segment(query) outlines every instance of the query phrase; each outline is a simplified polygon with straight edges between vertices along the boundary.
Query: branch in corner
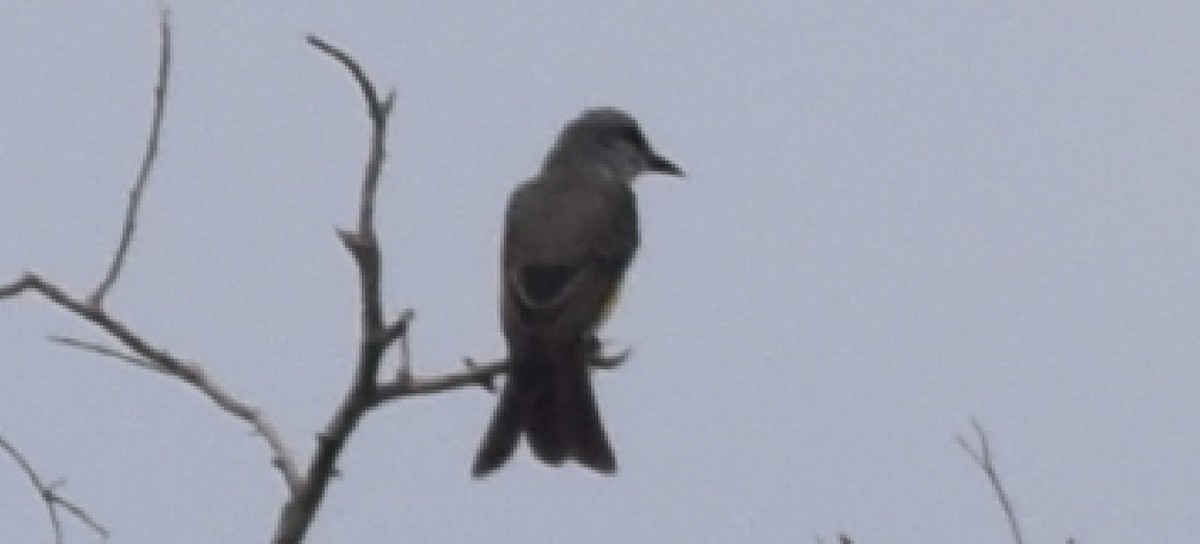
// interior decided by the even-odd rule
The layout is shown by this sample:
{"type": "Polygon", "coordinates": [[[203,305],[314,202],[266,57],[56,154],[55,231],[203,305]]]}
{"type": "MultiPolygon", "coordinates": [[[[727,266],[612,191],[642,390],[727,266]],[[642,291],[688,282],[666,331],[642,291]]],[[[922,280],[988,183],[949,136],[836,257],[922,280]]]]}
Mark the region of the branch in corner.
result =
{"type": "Polygon", "coordinates": [[[109,531],[88,514],[86,510],[70,501],[58,493],[56,488],[60,486],[61,482],[54,482],[46,483],[25,456],[13,445],[4,436],[0,435],[0,447],[14,460],[24,473],[39,497],[46,507],[49,520],[55,535],[55,543],[60,544],[64,542],[61,523],[58,517],[58,508],[62,508],[103,538],[108,538],[109,531]]]}
{"type": "Polygon", "coordinates": [[[160,12],[161,36],[162,42],[157,83],[155,89],[155,113],[138,177],[131,192],[121,237],[106,275],[95,290],[85,299],[73,297],[57,284],[34,273],[27,273],[17,280],[0,286],[0,300],[16,297],[27,292],[37,293],[50,302],[97,326],[132,353],[126,353],[96,343],[64,338],[51,338],[54,342],[111,357],[174,377],[192,386],[224,411],[250,424],[259,436],[263,437],[274,456],[273,465],[279,468],[290,490],[299,485],[299,473],[295,461],[274,425],[258,410],[232,395],[206,373],[202,365],[175,357],[165,350],[153,345],[128,326],[103,310],[103,301],[119,277],[134,237],[140,203],[158,150],[164,115],[167,84],[170,72],[171,32],[168,10],[164,7],[160,12]]]}

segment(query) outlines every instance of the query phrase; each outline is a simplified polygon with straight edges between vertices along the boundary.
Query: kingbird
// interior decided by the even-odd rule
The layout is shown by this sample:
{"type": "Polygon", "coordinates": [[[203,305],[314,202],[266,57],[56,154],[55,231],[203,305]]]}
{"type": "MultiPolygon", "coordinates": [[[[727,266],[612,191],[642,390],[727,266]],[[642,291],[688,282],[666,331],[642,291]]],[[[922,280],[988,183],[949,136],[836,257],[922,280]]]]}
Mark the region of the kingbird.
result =
{"type": "Polygon", "coordinates": [[[610,107],[588,110],[565,126],[543,163],[540,174],[518,186],[510,195],[506,212],[501,265],[501,322],[508,346],[510,364],[506,383],[473,465],[473,476],[482,477],[505,464],[523,433],[537,459],[556,467],[569,458],[603,474],[615,473],[616,459],[605,433],[590,381],[589,367],[600,351],[596,336],[640,242],[632,181],[646,171],[682,177],[682,169],[653,151],[635,120],[627,113],[610,107]]]}

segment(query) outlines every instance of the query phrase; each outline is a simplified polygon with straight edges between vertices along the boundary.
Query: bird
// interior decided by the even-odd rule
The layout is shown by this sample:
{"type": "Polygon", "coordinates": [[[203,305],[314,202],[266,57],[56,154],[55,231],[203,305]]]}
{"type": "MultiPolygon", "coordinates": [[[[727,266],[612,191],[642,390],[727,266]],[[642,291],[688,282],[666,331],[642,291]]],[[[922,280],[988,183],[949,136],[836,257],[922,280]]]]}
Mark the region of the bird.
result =
{"type": "Polygon", "coordinates": [[[523,434],[535,457],[549,466],[559,466],[570,459],[601,474],[615,475],[617,461],[604,429],[590,379],[590,365],[601,352],[596,332],[606,319],[639,245],[638,215],[632,183],[643,173],[656,173],[683,178],[683,169],[654,151],[634,118],[616,107],[589,108],[563,127],[537,175],[518,185],[509,196],[504,220],[500,278],[500,319],[508,350],[508,376],[473,463],[472,476],[480,479],[506,464],[523,434]]]}

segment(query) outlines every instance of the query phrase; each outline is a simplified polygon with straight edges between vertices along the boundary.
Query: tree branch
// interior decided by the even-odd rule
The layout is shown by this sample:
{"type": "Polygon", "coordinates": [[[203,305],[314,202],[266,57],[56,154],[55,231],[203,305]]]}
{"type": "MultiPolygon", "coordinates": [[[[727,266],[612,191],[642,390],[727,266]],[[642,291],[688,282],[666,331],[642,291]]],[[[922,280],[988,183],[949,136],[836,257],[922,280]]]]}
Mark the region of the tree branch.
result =
{"type": "Polygon", "coordinates": [[[55,543],[60,544],[64,543],[61,524],[57,514],[57,506],[65,509],[73,516],[86,525],[103,538],[108,538],[109,531],[96,521],[82,508],[61,496],[55,489],[60,484],[57,482],[45,483],[24,455],[2,435],[0,435],[0,446],[17,464],[25,474],[41,500],[44,504],[55,536],[55,543]]]}
{"type": "MultiPolygon", "coordinates": [[[[489,390],[494,390],[492,382],[496,376],[506,373],[509,367],[508,359],[503,359],[480,364],[470,359],[464,359],[464,370],[436,376],[422,377],[400,374],[395,380],[379,385],[371,402],[373,406],[406,397],[434,394],[467,387],[479,386],[489,390]]],[[[617,355],[608,357],[596,355],[590,365],[593,369],[604,370],[613,370],[623,364],[631,355],[631,350],[627,349],[617,355]]]]}
{"type": "Polygon", "coordinates": [[[87,343],[57,340],[60,344],[72,345],[122,359],[134,358],[139,360],[138,366],[164,373],[191,385],[224,411],[250,424],[266,441],[274,456],[273,463],[281,472],[289,489],[294,490],[300,483],[299,470],[281,435],[270,421],[257,409],[239,400],[208,375],[202,365],[177,358],[166,351],[153,346],[127,326],[102,309],[71,297],[64,290],[34,274],[28,273],[19,280],[0,287],[0,300],[17,296],[26,291],[34,291],[56,305],[97,326],[136,355],[118,354],[110,348],[98,349],[87,343]]]}
{"type": "Polygon", "coordinates": [[[979,468],[985,473],[999,501],[1007,519],[1015,544],[1023,544],[1023,539],[1019,523],[1009,498],[1003,487],[1002,483],[992,459],[987,435],[978,420],[972,418],[971,423],[979,443],[978,448],[973,448],[963,435],[955,435],[956,440],[959,444],[974,461],[979,468]]]}
{"type": "Polygon", "coordinates": [[[50,342],[65,346],[92,352],[107,357],[114,358],[144,369],[159,372],[163,372],[162,368],[154,362],[131,355],[101,344],[62,336],[51,335],[47,338],[50,342]]]}
{"type": "MultiPolygon", "coordinates": [[[[361,336],[355,373],[347,393],[325,428],[317,437],[317,447],[301,485],[283,507],[273,540],[277,544],[294,544],[302,541],[315,516],[331,480],[337,474],[336,464],[351,435],[368,411],[388,401],[410,396],[430,394],[476,385],[490,388],[492,378],[508,369],[506,360],[477,365],[468,361],[466,370],[440,376],[420,378],[413,377],[407,350],[407,337],[413,314],[411,310],[404,311],[392,323],[385,323],[383,318],[381,257],[374,227],[375,198],[386,154],[386,133],[395,95],[392,91],[382,100],[366,73],[356,61],[342,50],[310,34],[306,40],[314,47],[340,63],[356,82],[365,101],[372,129],[369,152],[363,174],[357,231],[338,230],[339,236],[354,260],[359,273],[361,306],[361,336]],[[393,380],[380,383],[380,368],[386,349],[398,342],[401,346],[401,365],[393,380]]],[[[628,351],[615,357],[605,358],[599,356],[600,344],[596,341],[594,367],[615,368],[629,356],[628,351]]]]}
{"type": "Polygon", "coordinates": [[[317,438],[317,447],[301,486],[284,505],[273,541],[277,543],[297,543],[302,541],[323,499],[329,483],[336,472],[336,463],[350,436],[372,404],[383,356],[388,346],[406,334],[409,317],[403,316],[392,324],[386,325],[383,320],[380,253],[374,229],[375,198],[386,154],[385,149],[387,125],[394,100],[394,92],[389,92],[385,99],[380,100],[373,84],[358,63],[342,50],[313,35],[308,35],[308,43],[333,58],[348,70],[359,86],[365,100],[372,127],[369,155],[364,169],[357,231],[338,230],[339,236],[356,263],[359,273],[362,310],[361,321],[361,338],[355,374],[346,395],[331,419],[317,438]]]}
{"type": "Polygon", "coordinates": [[[143,193],[157,155],[165,107],[164,108],[171,61],[171,40],[170,13],[168,7],[160,6],[160,15],[161,47],[157,83],[155,89],[155,106],[150,134],[147,139],[146,148],[134,187],[130,190],[128,206],[120,240],[107,274],[87,300],[89,305],[101,307],[104,299],[115,283],[122,269],[134,235],[137,217],[143,193]]]}
{"type": "Polygon", "coordinates": [[[294,492],[300,481],[300,473],[295,461],[273,424],[257,409],[241,401],[227,391],[208,375],[200,365],[178,359],[167,352],[153,346],[118,320],[103,311],[103,301],[119,277],[132,243],[141,201],[159,148],[171,62],[171,31],[169,10],[165,6],[160,8],[160,24],[161,46],[152,124],[138,176],[130,194],[121,237],[106,275],[94,291],[84,300],[75,299],[55,284],[32,273],[27,273],[17,281],[0,286],[0,300],[17,296],[26,291],[35,291],[53,303],[96,325],[135,354],[128,354],[98,344],[71,339],[51,337],[54,342],[120,359],[139,367],[163,373],[182,380],[198,390],[221,409],[250,424],[267,443],[273,454],[273,465],[280,470],[289,489],[294,492]]]}
{"type": "Polygon", "coordinates": [[[378,183],[384,161],[387,123],[394,103],[395,93],[390,90],[385,100],[380,100],[373,84],[358,63],[345,52],[314,35],[309,35],[305,38],[309,44],[334,58],[347,69],[358,84],[365,100],[373,130],[372,144],[364,175],[357,235],[374,238],[374,206],[378,183]]]}

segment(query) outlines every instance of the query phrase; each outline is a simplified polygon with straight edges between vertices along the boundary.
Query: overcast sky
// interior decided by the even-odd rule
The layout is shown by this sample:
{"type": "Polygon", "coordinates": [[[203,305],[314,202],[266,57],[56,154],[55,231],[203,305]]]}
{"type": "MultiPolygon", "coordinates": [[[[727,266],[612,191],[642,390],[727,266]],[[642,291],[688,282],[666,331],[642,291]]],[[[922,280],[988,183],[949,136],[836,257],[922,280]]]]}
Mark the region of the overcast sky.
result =
{"type": "MultiPolygon", "coordinates": [[[[353,222],[368,128],[359,91],[338,66],[303,42],[312,31],[352,53],[380,86],[398,91],[378,216],[389,310],[416,309],[412,351],[421,374],[456,370],[462,357],[503,356],[496,309],[498,238],[506,193],[535,170],[562,124],[590,105],[615,105],[633,112],[656,147],[688,170],[686,181],[650,177],[638,186],[644,243],[605,337],[636,350],[626,367],[597,377],[598,400],[621,466],[615,478],[537,464],[525,448],[495,477],[473,482],[468,469],[495,398],[475,389],[395,403],[373,413],[352,439],[310,542],[807,542],[846,531],[863,543],[1010,543],[1001,513],[984,477],[953,440],[979,417],[1030,542],[1191,542],[1200,530],[1200,103],[1200,4],[1193,2],[758,2],[699,5],[694,2],[191,2],[174,2],[175,57],[162,148],[126,273],[109,299],[109,309],[158,345],[199,361],[228,388],[270,414],[305,457],[350,378],[358,331],[356,272],[333,232],[353,222]]],[[[265,542],[285,492],[260,439],[179,382],[45,341],[52,334],[109,342],[100,332],[38,298],[0,303],[0,431],[113,532],[113,543],[265,542]]],[[[33,269],[83,295],[100,279],[115,243],[149,124],[159,41],[153,2],[4,2],[0,24],[0,283],[33,269]]],[[[45,542],[50,533],[42,507],[13,463],[0,457],[0,542],[45,542]]],[[[97,540],[68,520],[69,543],[97,540]]]]}

